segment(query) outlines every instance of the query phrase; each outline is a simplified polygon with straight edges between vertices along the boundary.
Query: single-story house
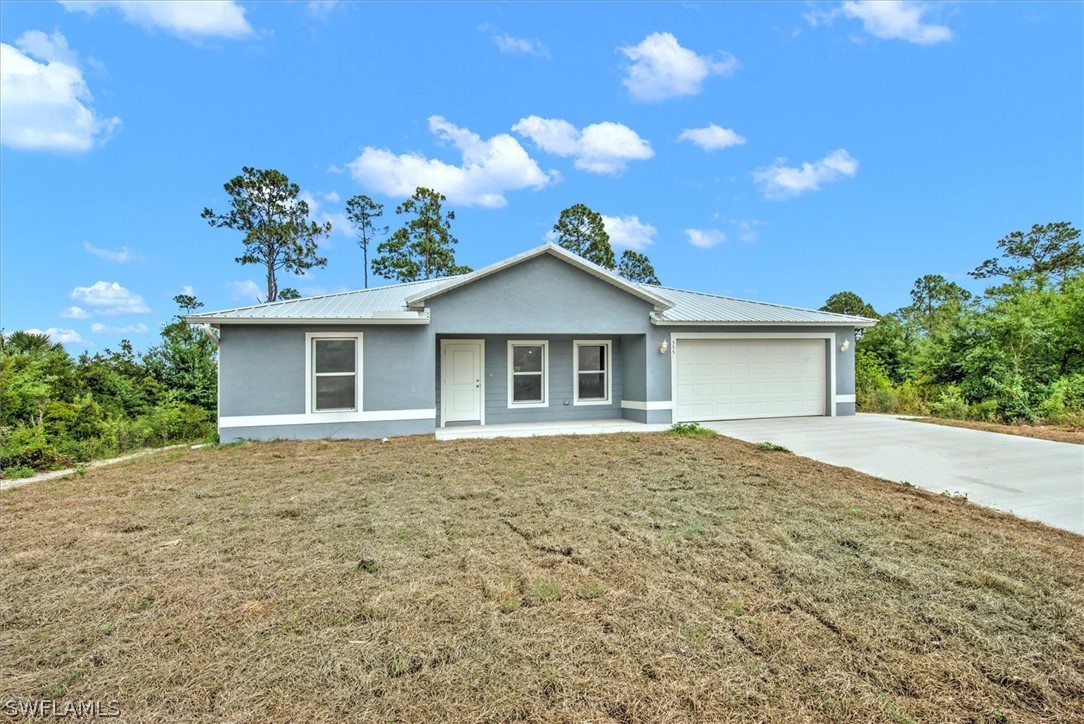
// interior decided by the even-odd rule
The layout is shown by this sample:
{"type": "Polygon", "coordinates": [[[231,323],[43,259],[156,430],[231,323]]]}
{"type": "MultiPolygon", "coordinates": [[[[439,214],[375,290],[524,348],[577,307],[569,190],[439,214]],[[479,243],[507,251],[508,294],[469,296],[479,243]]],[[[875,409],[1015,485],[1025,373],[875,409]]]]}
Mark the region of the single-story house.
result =
{"type": "Polygon", "coordinates": [[[187,321],[217,328],[219,341],[219,428],[221,440],[288,438],[368,438],[427,433],[446,426],[621,419],[649,423],[792,416],[854,414],[854,332],[876,320],[630,282],[555,245],[545,244],[469,274],[193,315],[187,321]]]}

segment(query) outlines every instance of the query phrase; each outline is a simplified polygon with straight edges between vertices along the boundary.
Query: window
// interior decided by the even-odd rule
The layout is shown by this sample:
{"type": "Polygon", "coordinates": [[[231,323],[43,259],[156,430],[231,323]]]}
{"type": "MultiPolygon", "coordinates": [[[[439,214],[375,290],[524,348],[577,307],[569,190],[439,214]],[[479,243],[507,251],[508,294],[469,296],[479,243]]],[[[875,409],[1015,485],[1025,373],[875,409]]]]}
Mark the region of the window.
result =
{"type": "Polygon", "coordinates": [[[309,333],[309,369],[311,373],[310,412],[347,412],[360,410],[360,380],[359,375],[361,339],[361,334],[309,333]]]}
{"type": "Polygon", "coordinates": [[[573,345],[574,365],[575,404],[609,404],[611,397],[610,358],[611,343],[607,340],[593,341],[575,341],[573,345]]]}
{"type": "Polygon", "coordinates": [[[544,341],[509,341],[508,346],[509,374],[509,407],[542,407],[547,406],[548,343],[544,341]]]}

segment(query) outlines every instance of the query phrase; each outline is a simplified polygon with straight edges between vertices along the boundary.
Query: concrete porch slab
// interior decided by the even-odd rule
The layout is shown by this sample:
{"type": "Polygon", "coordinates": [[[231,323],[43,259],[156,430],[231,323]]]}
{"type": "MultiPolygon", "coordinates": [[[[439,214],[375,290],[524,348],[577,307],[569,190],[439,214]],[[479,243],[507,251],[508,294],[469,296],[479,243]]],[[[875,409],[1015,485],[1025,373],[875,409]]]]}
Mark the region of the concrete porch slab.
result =
{"type": "Polygon", "coordinates": [[[463,439],[482,439],[560,435],[593,435],[629,432],[634,433],[660,432],[669,429],[669,424],[647,424],[626,420],[598,420],[596,421],[573,421],[446,427],[436,429],[436,439],[440,441],[463,439]]]}

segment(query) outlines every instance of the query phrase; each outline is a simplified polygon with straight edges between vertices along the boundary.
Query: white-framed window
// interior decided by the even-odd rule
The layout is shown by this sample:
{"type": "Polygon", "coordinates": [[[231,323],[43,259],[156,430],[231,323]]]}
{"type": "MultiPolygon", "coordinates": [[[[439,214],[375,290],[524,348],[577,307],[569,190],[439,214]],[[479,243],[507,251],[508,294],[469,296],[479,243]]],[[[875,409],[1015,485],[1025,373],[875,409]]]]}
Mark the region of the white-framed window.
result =
{"type": "Polygon", "coordinates": [[[611,340],[576,340],[573,344],[574,405],[609,404],[611,401],[612,380],[611,375],[611,340]]]}
{"type": "Polygon", "coordinates": [[[361,365],[362,361],[362,333],[321,332],[306,334],[307,353],[306,362],[308,381],[306,400],[306,412],[314,414],[336,412],[361,411],[362,389],[361,365]]]}
{"type": "Polygon", "coordinates": [[[548,342],[532,340],[508,340],[508,407],[544,407],[548,405],[548,342]]]}

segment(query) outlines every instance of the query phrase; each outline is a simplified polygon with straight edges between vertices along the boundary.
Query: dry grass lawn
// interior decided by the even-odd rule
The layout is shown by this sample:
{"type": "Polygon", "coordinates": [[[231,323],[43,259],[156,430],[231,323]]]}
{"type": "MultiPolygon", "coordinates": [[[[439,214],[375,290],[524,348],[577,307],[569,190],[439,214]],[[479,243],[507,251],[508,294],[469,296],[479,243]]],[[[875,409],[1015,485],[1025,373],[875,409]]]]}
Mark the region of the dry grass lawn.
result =
{"type": "Polygon", "coordinates": [[[1061,442],[1065,442],[1084,445],[1084,429],[1071,426],[1041,425],[1030,425],[1026,424],[1010,425],[978,421],[943,419],[945,418],[916,418],[916,421],[999,433],[1061,442]]]}
{"type": "Polygon", "coordinates": [[[0,699],[117,700],[127,720],[321,721],[1079,721],[1084,720],[1084,539],[966,503],[734,440],[624,435],[437,443],[433,439],[253,444],[173,451],[3,493],[0,535],[0,699]]]}

